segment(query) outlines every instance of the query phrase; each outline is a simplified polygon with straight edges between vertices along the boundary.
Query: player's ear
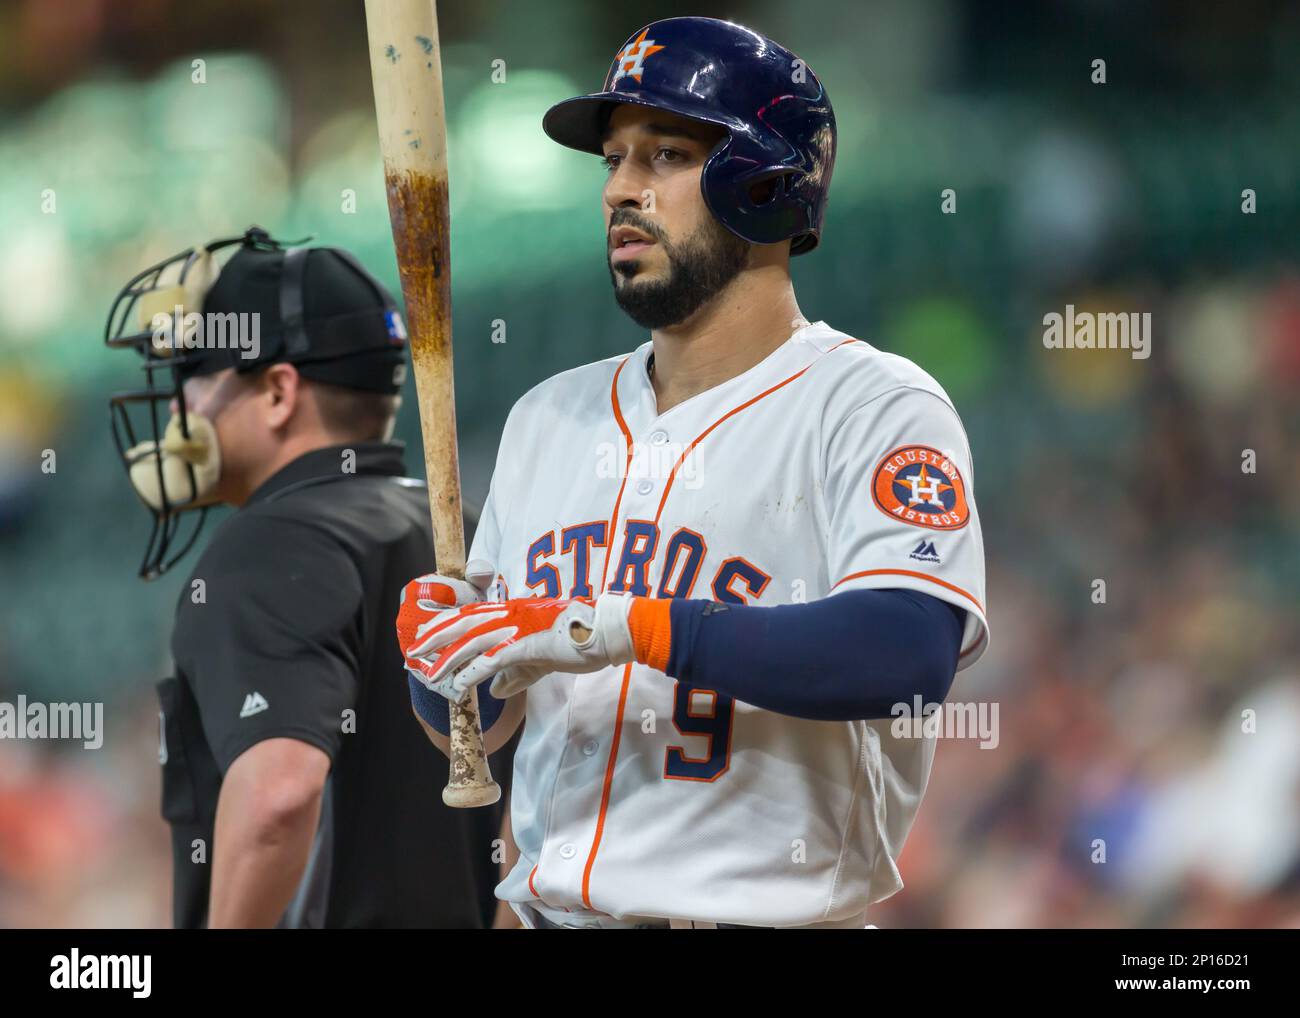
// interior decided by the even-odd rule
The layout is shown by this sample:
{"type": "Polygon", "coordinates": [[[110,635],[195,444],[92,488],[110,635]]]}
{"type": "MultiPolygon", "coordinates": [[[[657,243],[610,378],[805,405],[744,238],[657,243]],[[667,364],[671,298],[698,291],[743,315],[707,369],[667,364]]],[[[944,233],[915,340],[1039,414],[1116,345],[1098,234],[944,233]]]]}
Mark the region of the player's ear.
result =
{"type": "Polygon", "coordinates": [[[263,371],[260,380],[259,398],[266,423],[273,430],[280,430],[291,420],[297,410],[301,394],[301,377],[291,364],[277,363],[269,366],[263,371]]]}

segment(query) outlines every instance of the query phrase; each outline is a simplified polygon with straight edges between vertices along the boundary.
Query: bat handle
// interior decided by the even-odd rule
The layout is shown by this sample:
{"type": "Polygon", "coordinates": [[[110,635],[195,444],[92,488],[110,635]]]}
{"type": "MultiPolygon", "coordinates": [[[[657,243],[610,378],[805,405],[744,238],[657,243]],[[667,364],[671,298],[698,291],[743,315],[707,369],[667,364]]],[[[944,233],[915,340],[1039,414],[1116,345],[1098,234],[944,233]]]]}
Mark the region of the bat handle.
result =
{"type": "Polygon", "coordinates": [[[456,808],[467,808],[491,805],[501,798],[501,788],[492,778],[480,721],[477,691],[471,688],[469,696],[462,702],[450,704],[450,780],[442,792],[445,805],[456,808]]]}

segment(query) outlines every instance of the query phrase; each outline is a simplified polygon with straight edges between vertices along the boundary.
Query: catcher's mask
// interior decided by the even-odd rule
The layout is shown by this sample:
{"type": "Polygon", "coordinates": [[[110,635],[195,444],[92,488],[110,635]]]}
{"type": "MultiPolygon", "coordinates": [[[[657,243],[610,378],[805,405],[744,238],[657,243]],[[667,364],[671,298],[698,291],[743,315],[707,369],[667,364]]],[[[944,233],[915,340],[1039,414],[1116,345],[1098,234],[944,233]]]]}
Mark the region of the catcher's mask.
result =
{"type": "Polygon", "coordinates": [[[231,395],[221,390],[235,378],[228,375],[204,406],[207,416],[186,405],[185,380],[233,368],[236,375],[247,375],[274,362],[291,362],[306,379],[391,395],[400,392],[406,370],[405,330],[393,296],[348,253],[336,248],[286,247],[255,226],[243,234],[186,250],[139,273],[121,291],[110,310],[104,339],[109,348],[133,347],[143,357],[144,387],[116,393],[109,399],[113,436],[133,488],[153,517],[153,526],[140,569],[141,578],[156,579],[183,557],[199,536],[221,474],[220,450],[213,419],[231,395]],[[238,247],[221,265],[217,252],[238,247]]]}

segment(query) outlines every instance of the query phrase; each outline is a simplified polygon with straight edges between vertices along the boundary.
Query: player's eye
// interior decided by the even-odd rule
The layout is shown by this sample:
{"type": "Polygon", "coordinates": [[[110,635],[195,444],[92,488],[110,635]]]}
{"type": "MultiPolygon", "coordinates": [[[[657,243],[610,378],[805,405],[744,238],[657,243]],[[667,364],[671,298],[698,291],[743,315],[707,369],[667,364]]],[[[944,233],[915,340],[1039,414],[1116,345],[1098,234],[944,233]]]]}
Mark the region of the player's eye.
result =
{"type": "Polygon", "coordinates": [[[616,154],[611,153],[602,157],[602,164],[608,172],[612,172],[618,165],[621,157],[616,154]]]}
{"type": "Polygon", "coordinates": [[[685,154],[675,149],[664,147],[657,150],[656,154],[656,158],[666,162],[673,162],[680,161],[685,158],[685,154]]]}

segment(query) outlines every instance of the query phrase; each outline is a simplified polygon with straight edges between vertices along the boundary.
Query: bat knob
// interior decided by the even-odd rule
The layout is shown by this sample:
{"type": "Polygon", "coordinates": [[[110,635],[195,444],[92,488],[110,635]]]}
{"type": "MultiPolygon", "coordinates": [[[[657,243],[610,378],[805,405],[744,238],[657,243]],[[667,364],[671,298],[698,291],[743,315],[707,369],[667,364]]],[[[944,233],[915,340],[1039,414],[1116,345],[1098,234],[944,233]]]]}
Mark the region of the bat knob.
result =
{"type": "Polygon", "coordinates": [[[447,806],[455,808],[470,808],[486,806],[498,802],[501,797],[501,788],[494,780],[485,784],[447,785],[443,790],[443,801],[447,806]]]}

